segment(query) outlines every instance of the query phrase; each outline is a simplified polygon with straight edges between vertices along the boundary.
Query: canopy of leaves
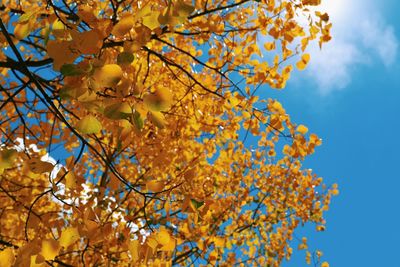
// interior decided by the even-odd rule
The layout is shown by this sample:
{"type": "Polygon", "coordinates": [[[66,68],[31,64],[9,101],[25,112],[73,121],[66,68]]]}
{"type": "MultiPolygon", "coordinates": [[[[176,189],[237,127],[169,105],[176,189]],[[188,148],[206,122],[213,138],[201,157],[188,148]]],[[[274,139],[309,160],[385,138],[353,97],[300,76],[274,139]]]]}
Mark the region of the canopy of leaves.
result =
{"type": "MultiPolygon", "coordinates": [[[[335,185],[329,188],[311,170],[302,168],[302,161],[322,143],[305,125],[296,125],[279,102],[272,99],[259,99],[256,92],[269,87],[279,89],[284,87],[295,65],[302,71],[311,58],[305,51],[309,42],[317,42],[321,45],[330,39],[329,15],[309,11],[309,5],[318,5],[320,1],[290,0],[137,0],[3,0],[0,4],[0,105],[1,119],[0,174],[0,263],[6,266],[128,266],[212,265],[278,266],[292,255],[296,228],[306,223],[314,223],[319,231],[324,229],[323,212],[327,210],[332,195],[339,193],[335,185]],[[52,163],[48,154],[61,160],[52,163]]],[[[305,239],[299,241],[299,249],[307,249],[306,258],[309,262],[311,257],[305,239]]],[[[318,265],[321,253],[317,252],[313,258],[318,265]]]]}

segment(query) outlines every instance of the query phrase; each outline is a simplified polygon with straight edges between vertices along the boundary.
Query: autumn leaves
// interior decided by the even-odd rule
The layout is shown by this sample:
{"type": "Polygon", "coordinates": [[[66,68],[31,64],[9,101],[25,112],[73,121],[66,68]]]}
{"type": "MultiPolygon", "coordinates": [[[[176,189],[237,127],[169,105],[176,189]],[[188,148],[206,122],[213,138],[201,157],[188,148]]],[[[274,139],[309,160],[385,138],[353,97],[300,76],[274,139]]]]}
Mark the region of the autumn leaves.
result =
{"type": "MultiPolygon", "coordinates": [[[[138,102],[127,102],[129,101],[120,102],[117,100],[104,101],[93,99],[91,107],[95,106],[95,108],[90,111],[103,114],[107,118],[113,120],[128,120],[139,132],[143,127],[144,120],[148,117],[153,124],[160,128],[165,127],[165,119],[162,112],[168,110],[171,106],[173,102],[173,98],[170,90],[164,87],[155,86],[156,90],[157,91],[145,93],[142,99],[140,96],[134,98],[138,102]]],[[[123,74],[121,68],[115,64],[107,64],[95,71],[92,77],[92,85],[96,88],[111,88],[116,86],[121,79],[123,74]]],[[[94,116],[90,114],[79,120],[75,127],[83,134],[92,134],[99,133],[102,128],[100,121],[94,116]]]]}
{"type": "MultiPolygon", "coordinates": [[[[241,262],[245,265],[264,266],[277,266],[292,253],[291,242],[296,226],[312,221],[322,229],[324,224],[323,212],[328,206],[331,194],[338,193],[336,186],[330,191],[322,186],[322,180],[301,167],[302,162],[322,141],[305,126],[293,123],[280,101],[258,98],[261,87],[283,88],[294,67],[303,70],[311,60],[305,49],[310,41],[329,40],[328,17],[323,14],[309,14],[303,4],[314,4],[319,1],[233,1],[179,0],[157,1],[47,1],[48,6],[22,0],[20,6],[9,0],[5,22],[25,64],[29,64],[27,70],[13,69],[5,80],[0,76],[0,92],[6,100],[1,115],[11,119],[0,124],[7,145],[0,147],[1,200],[0,226],[12,234],[4,239],[16,245],[0,252],[0,259],[10,265],[24,258],[23,265],[51,263],[76,266],[97,264],[125,266],[173,264],[190,265],[198,259],[209,265],[232,266],[241,262]],[[17,152],[12,148],[17,137],[38,145],[44,151],[62,156],[62,167],[55,178],[49,177],[53,164],[45,162],[28,151],[17,152]],[[308,25],[303,27],[296,19],[295,14],[307,14],[308,25]],[[260,43],[260,36],[267,36],[268,43],[260,43]],[[45,74],[31,65],[45,67],[45,74]],[[293,56],[297,58],[293,67],[289,58],[293,56]],[[276,53],[267,59],[262,53],[276,53]],[[19,18],[11,21],[8,13],[19,18]]],[[[0,64],[13,67],[5,58],[0,54],[0,64]]],[[[0,45],[8,41],[0,37],[0,45]]]]}
{"type": "Polygon", "coordinates": [[[60,90],[60,96],[66,100],[75,100],[82,103],[90,114],[86,115],[75,124],[76,129],[83,134],[95,134],[101,132],[102,124],[96,113],[104,115],[108,119],[117,120],[126,119],[131,122],[135,130],[140,131],[147,119],[159,128],[163,128],[166,123],[162,112],[167,111],[172,104],[172,95],[167,88],[158,86],[157,90],[143,91],[143,85],[136,82],[132,82],[126,73],[131,72],[133,68],[131,65],[135,59],[134,53],[138,51],[150,41],[151,31],[158,29],[163,25],[173,27],[184,22],[193,11],[194,7],[178,0],[173,6],[170,0],[165,10],[153,10],[153,5],[147,4],[134,15],[127,13],[122,16],[115,25],[108,24],[105,20],[96,18],[92,10],[85,6],[79,8],[78,16],[95,28],[87,31],[78,32],[75,25],[56,19],[48,30],[56,39],[48,41],[47,46],[48,55],[54,60],[54,69],[58,70],[66,77],[64,85],[60,90]],[[115,40],[123,40],[123,51],[117,54],[115,59],[110,62],[99,61],[92,55],[97,55],[104,47],[103,40],[110,32],[115,40]],[[108,96],[101,93],[109,89],[111,93],[117,91],[116,97],[112,100],[105,99],[99,101],[98,96],[108,96]],[[90,55],[76,64],[72,64],[78,57],[85,55],[90,55]],[[130,97],[130,101],[124,99],[130,97]],[[135,101],[131,102],[134,96],[135,101]]]}

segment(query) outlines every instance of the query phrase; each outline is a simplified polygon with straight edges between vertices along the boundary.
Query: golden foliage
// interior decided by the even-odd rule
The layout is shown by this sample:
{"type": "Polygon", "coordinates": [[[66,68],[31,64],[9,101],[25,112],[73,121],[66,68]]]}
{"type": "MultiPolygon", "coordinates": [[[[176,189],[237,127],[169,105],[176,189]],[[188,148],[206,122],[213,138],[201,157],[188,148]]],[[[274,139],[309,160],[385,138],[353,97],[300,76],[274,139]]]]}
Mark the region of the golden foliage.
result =
{"type": "MultiPolygon", "coordinates": [[[[226,0],[207,0],[130,1],[126,0],[94,1],[3,0],[0,4],[0,89],[1,133],[0,160],[0,259],[2,266],[164,266],[192,264],[230,266],[241,263],[246,266],[278,266],[293,253],[293,239],[296,228],[305,223],[316,223],[318,232],[325,230],[323,214],[329,207],[331,196],[338,194],[337,184],[328,189],[311,170],[302,168],[302,162],[322,141],[304,125],[296,125],[278,100],[258,98],[259,87],[284,88],[293,70],[293,59],[298,69],[303,70],[311,59],[306,48],[310,42],[324,43],[330,40],[329,14],[311,13],[306,6],[318,5],[320,1],[226,0]]],[[[305,249],[307,263],[312,259],[305,239],[299,243],[299,249],[305,249]]]]}

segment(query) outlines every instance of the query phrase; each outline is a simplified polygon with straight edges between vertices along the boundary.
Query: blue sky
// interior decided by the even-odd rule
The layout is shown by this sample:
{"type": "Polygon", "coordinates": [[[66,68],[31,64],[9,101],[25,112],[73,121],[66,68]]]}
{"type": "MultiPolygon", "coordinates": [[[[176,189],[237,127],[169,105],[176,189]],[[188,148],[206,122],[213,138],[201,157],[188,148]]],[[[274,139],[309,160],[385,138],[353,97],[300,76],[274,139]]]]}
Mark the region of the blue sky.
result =
{"type": "MultiPolygon", "coordinates": [[[[313,60],[306,71],[294,74],[286,89],[271,95],[280,99],[293,121],[307,125],[311,132],[317,133],[323,140],[323,144],[305,164],[324,178],[327,184],[339,183],[340,195],[333,198],[331,208],[327,215],[327,231],[317,234],[312,226],[303,231],[309,238],[311,249],[320,249],[331,266],[345,267],[350,266],[388,266],[393,267],[400,266],[398,257],[400,246],[400,207],[400,174],[397,169],[400,159],[400,141],[398,135],[400,131],[400,67],[399,58],[400,21],[398,16],[399,2],[395,0],[374,1],[370,0],[325,0],[325,8],[330,12],[333,25],[333,41],[321,51],[315,47],[309,49],[313,60]]],[[[304,261],[305,253],[299,252],[287,266],[307,266],[304,261]]]]}
{"type": "MultiPolygon", "coordinates": [[[[333,24],[333,40],[320,51],[316,46],[308,49],[313,57],[307,71],[295,73],[285,89],[281,91],[273,91],[265,87],[265,97],[277,97],[295,122],[307,125],[310,131],[318,134],[323,140],[323,144],[310,159],[306,161],[306,165],[324,178],[327,184],[339,183],[340,195],[333,198],[330,211],[326,213],[327,231],[316,233],[313,227],[307,227],[301,232],[308,237],[311,250],[320,249],[324,252],[323,260],[329,261],[331,267],[377,267],[400,267],[398,256],[400,248],[400,173],[397,169],[400,159],[400,76],[400,37],[399,0],[323,0],[324,8],[330,13],[333,24]]],[[[287,267],[307,266],[304,261],[305,253],[296,251],[292,261],[283,265],[287,267]]]]}

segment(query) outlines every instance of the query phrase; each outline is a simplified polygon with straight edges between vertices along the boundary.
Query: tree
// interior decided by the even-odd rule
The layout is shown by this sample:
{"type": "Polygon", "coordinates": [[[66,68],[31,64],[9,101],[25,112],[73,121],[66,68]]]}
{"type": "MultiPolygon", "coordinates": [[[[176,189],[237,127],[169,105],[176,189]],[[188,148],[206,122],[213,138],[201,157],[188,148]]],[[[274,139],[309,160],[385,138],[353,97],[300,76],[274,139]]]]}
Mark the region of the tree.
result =
{"type": "MultiPolygon", "coordinates": [[[[277,266],[291,256],[295,229],[306,223],[315,223],[318,230],[324,230],[323,212],[327,210],[332,195],[338,193],[336,185],[327,188],[311,170],[302,168],[302,161],[322,143],[315,133],[309,134],[306,126],[293,123],[278,100],[258,98],[257,93],[263,85],[283,89],[295,63],[301,71],[311,58],[305,51],[309,42],[317,42],[321,45],[330,39],[329,31],[331,26],[328,15],[309,11],[309,7],[320,4],[318,0],[231,0],[165,0],[151,1],[111,0],[105,1],[73,0],[3,0],[0,6],[1,128],[0,167],[0,261],[6,266],[66,266],[209,265],[232,266],[236,265],[277,266]]],[[[301,240],[298,248],[307,249],[306,238],[301,240]]],[[[307,262],[312,257],[307,250],[307,262]]]]}

